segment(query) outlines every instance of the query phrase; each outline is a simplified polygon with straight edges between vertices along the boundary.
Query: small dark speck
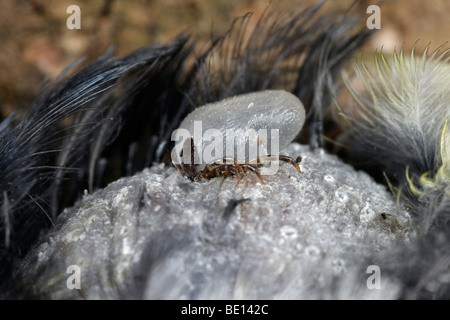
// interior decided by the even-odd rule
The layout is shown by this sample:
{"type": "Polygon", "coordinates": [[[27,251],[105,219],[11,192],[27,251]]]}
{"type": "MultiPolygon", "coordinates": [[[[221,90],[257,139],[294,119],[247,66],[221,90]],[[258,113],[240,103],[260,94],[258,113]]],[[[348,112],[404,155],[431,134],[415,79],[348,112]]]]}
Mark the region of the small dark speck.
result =
{"type": "Polygon", "coordinates": [[[391,215],[387,213],[382,212],[384,213],[381,213],[381,217],[385,220],[391,215]]]}
{"type": "Polygon", "coordinates": [[[223,214],[223,218],[227,220],[231,215],[235,208],[240,204],[247,201],[251,201],[251,199],[247,198],[245,198],[243,199],[238,200],[234,199],[230,199],[226,208],[223,214]]]}

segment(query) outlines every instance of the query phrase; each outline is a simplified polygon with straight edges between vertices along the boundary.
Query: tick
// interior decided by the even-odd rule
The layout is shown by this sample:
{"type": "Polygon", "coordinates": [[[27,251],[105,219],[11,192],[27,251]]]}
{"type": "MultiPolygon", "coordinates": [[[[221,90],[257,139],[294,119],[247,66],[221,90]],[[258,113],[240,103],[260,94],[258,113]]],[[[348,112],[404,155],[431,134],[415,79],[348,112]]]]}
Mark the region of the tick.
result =
{"type": "Polygon", "coordinates": [[[250,171],[257,175],[260,181],[264,184],[263,175],[269,175],[278,172],[278,161],[289,162],[301,173],[298,163],[302,157],[295,159],[279,154],[279,150],[283,149],[296,138],[303,126],[305,119],[305,113],[303,105],[299,99],[291,93],[281,90],[267,90],[263,91],[239,95],[199,107],[189,114],[182,122],[179,127],[172,135],[172,140],[177,142],[171,154],[172,164],[185,176],[194,181],[233,174],[239,181],[243,175],[250,171]]]}

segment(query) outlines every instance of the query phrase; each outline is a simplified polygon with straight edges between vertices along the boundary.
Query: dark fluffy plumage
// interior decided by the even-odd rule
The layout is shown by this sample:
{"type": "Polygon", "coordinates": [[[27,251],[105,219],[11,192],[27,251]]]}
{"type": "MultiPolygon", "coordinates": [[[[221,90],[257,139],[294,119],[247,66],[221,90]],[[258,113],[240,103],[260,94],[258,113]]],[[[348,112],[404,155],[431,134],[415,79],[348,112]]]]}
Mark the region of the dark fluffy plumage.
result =
{"type": "MultiPolygon", "coordinates": [[[[139,50],[124,58],[115,61],[110,53],[98,59],[71,76],[72,69],[67,70],[57,79],[45,88],[38,99],[22,114],[13,114],[2,122],[0,134],[1,151],[0,161],[1,211],[0,238],[2,242],[0,249],[0,273],[2,284],[12,279],[16,260],[26,252],[41,229],[51,226],[62,205],[72,205],[80,190],[87,187],[93,188],[95,167],[100,154],[119,131],[125,111],[129,108],[139,90],[148,85],[148,81],[155,83],[162,78],[164,73],[171,73],[169,61],[173,63],[186,41],[184,37],[166,46],[153,46],[139,50]],[[85,175],[88,175],[88,184],[82,183],[85,175]],[[63,190],[65,196],[60,200],[63,190]]],[[[171,74],[168,79],[174,79],[171,74]]]]}

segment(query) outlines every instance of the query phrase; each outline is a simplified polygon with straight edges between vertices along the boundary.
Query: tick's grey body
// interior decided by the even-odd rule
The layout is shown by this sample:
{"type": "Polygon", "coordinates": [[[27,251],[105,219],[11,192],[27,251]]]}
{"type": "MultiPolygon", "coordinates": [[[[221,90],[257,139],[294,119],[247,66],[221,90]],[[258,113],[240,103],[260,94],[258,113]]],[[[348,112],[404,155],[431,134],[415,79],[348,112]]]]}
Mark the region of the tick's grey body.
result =
{"type": "MultiPolygon", "coordinates": [[[[248,150],[251,149],[251,144],[258,146],[259,150],[259,156],[271,154],[276,154],[294,140],[303,126],[305,119],[305,111],[302,103],[297,97],[290,93],[282,90],[267,90],[265,91],[239,95],[200,107],[191,112],[182,122],[179,128],[187,130],[194,141],[196,152],[208,150],[208,145],[213,142],[204,137],[213,130],[223,138],[223,156],[236,159],[240,163],[256,160],[250,156],[248,150]],[[251,129],[255,132],[266,130],[268,136],[263,138],[251,136],[251,129]],[[232,148],[226,148],[228,139],[234,139],[232,148]],[[245,146],[245,158],[237,149],[245,146]],[[199,124],[201,122],[201,132],[198,132],[199,124]]],[[[203,168],[208,163],[203,156],[201,162],[203,168]]]]}

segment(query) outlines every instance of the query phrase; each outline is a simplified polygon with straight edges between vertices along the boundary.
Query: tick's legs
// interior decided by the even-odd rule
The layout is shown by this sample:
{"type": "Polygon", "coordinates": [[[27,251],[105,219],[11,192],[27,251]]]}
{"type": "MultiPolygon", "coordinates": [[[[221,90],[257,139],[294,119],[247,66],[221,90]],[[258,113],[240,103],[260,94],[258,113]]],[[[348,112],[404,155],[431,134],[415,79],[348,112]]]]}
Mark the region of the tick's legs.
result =
{"type": "Polygon", "coordinates": [[[250,162],[242,164],[237,163],[236,159],[224,157],[224,158],[215,161],[205,166],[203,170],[197,171],[197,166],[192,165],[184,165],[184,172],[188,171],[188,175],[193,181],[197,181],[201,179],[210,179],[214,177],[225,176],[231,174],[235,175],[240,182],[242,176],[249,171],[253,172],[258,178],[262,184],[266,184],[258,168],[263,166],[263,161],[271,160],[274,161],[284,161],[292,164],[299,173],[302,173],[298,164],[301,160],[300,155],[296,161],[288,156],[280,155],[276,156],[268,155],[266,156],[262,156],[250,162]]]}
{"type": "Polygon", "coordinates": [[[194,142],[192,137],[188,139],[184,142],[184,144],[183,148],[180,152],[180,159],[183,159],[184,151],[184,149],[188,143],[191,144],[187,147],[190,147],[190,163],[187,164],[185,163],[177,165],[177,166],[179,170],[181,166],[181,169],[180,171],[184,173],[190,180],[194,181],[198,175],[197,165],[195,163],[195,154],[196,152],[194,142]]]}
{"type": "Polygon", "coordinates": [[[261,156],[251,162],[252,163],[256,162],[257,165],[260,165],[262,161],[270,160],[274,161],[279,160],[286,162],[291,163],[299,173],[302,173],[298,164],[301,160],[301,156],[297,157],[297,161],[296,161],[290,157],[282,155],[268,155],[266,156],[261,156]]]}
{"type": "MultiPolygon", "coordinates": [[[[299,173],[302,173],[298,164],[297,161],[296,161],[290,157],[282,155],[280,155],[278,156],[279,160],[283,160],[282,161],[291,163],[299,173]]],[[[301,157],[297,157],[298,162],[302,161],[301,160],[301,157]]]]}
{"type": "Polygon", "coordinates": [[[212,163],[207,165],[205,168],[208,168],[206,169],[210,170],[215,166],[224,165],[233,166],[237,169],[240,174],[244,174],[244,170],[242,169],[241,164],[240,166],[236,160],[237,159],[225,157],[219,160],[216,160],[212,163]]]}
{"type": "MultiPolygon", "coordinates": [[[[207,166],[206,166],[204,170],[200,171],[198,175],[199,176],[206,179],[211,179],[212,177],[225,176],[231,173],[235,175],[237,178],[239,182],[241,178],[240,172],[236,166],[228,164],[221,164],[214,166],[211,164],[207,166]]],[[[244,173],[243,168],[239,167],[242,172],[243,173],[244,173]]]]}
{"type": "Polygon", "coordinates": [[[238,164],[239,168],[233,164],[233,165],[226,164],[222,164],[215,167],[210,166],[212,167],[206,166],[201,175],[204,178],[209,179],[213,177],[222,176],[232,173],[237,177],[238,181],[240,181],[240,173],[245,174],[247,169],[248,170],[256,174],[262,184],[266,184],[265,183],[259,171],[255,166],[248,164],[243,164],[239,165],[238,164]]]}
{"type": "Polygon", "coordinates": [[[241,166],[245,169],[247,169],[251,171],[256,174],[262,184],[265,185],[265,183],[260,173],[258,168],[250,164],[242,164],[241,166]]]}

